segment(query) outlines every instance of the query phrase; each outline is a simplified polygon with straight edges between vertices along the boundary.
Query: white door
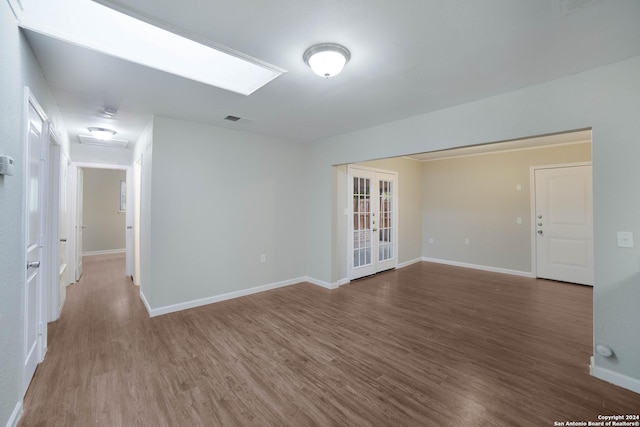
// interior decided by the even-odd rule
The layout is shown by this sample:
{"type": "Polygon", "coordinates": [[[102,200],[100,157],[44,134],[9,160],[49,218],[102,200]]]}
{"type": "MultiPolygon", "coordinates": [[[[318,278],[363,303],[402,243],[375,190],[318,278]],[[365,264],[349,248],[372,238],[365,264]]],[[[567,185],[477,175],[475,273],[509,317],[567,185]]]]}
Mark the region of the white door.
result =
{"type": "Polygon", "coordinates": [[[397,216],[397,175],[393,173],[349,167],[348,182],[349,208],[348,278],[352,280],[397,267],[397,229],[398,225],[397,216]]]}
{"type": "Polygon", "coordinates": [[[593,241],[592,204],[592,172],[590,164],[580,166],[542,169],[535,169],[535,190],[536,270],[537,277],[593,286],[593,241]]]}
{"type": "Polygon", "coordinates": [[[126,240],[125,244],[126,248],[126,275],[133,277],[134,273],[134,232],[133,230],[134,214],[133,200],[134,196],[134,185],[133,178],[134,174],[133,165],[126,170],[126,210],[125,214],[126,220],[126,240]]]}
{"type": "Polygon", "coordinates": [[[43,263],[44,227],[44,193],[46,149],[42,136],[45,119],[44,114],[35,101],[29,97],[28,106],[27,152],[25,174],[27,178],[26,187],[26,281],[24,305],[24,362],[23,389],[25,393],[34,374],[37,364],[42,360],[43,354],[42,334],[45,333],[44,328],[43,274],[39,267],[43,263]]]}
{"type": "Polygon", "coordinates": [[[83,231],[85,227],[83,224],[83,168],[77,168],[76,193],[76,243],[75,241],[76,248],[75,255],[76,259],[75,262],[76,266],[75,271],[75,278],[76,282],[79,281],[82,274],[83,248],[83,231]]]}

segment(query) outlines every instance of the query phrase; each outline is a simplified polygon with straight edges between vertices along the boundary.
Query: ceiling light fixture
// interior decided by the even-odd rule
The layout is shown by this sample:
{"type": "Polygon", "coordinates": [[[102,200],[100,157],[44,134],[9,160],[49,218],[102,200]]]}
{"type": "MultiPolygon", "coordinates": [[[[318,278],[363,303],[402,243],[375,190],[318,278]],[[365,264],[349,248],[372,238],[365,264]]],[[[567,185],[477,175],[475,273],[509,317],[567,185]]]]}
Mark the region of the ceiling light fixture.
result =
{"type": "Polygon", "coordinates": [[[117,132],[113,130],[99,127],[89,127],[88,129],[89,131],[93,137],[102,141],[106,141],[109,140],[113,138],[117,132]]]}
{"type": "Polygon", "coordinates": [[[327,78],[333,77],[341,72],[351,56],[349,50],[343,46],[332,43],[322,43],[310,47],[304,52],[303,59],[317,75],[327,78]]]}
{"type": "Polygon", "coordinates": [[[100,114],[102,117],[111,119],[112,118],[118,113],[118,110],[114,107],[104,107],[104,108],[100,113],[100,114]]]}

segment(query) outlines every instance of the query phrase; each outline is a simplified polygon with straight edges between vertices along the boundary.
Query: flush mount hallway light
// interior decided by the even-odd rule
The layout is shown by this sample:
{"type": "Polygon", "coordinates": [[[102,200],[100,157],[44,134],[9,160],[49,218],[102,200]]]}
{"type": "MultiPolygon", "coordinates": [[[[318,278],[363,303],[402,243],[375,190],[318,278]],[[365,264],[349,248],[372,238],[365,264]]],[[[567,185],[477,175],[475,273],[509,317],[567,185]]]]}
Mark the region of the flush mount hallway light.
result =
{"type": "Polygon", "coordinates": [[[325,43],[312,46],[306,50],[303,56],[304,62],[308,64],[313,71],[319,76],[327,78],[332,77],[340,73],[346,64],[350,59],[350,53],[348,49],[341,45],[330,43],[325,43]]]}
{"type": "Polygon", "coordinates": [[[93,137],[102,141],[107,141],[113,138],[117,132],[113,130],[99,127],[89,127],[88,129],[91,134],[93,137]]]}

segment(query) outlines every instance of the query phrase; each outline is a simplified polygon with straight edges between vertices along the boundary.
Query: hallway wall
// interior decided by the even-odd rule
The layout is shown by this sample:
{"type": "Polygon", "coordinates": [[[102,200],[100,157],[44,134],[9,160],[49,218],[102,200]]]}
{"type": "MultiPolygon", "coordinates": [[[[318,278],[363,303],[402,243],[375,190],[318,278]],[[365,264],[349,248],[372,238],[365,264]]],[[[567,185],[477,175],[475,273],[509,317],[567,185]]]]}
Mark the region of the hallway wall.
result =
{"type": "Polygon", "coordinates": [[[12,176],[0,176],[0,201],[2,208],[0,216],[0,235],[3,243],[0,247],[0,317],[2,325],[0,331],[0,425],[5,425],[18,417],[22,399],[23,345],[23,290],[25,286],[25,212],[23,195],[25,191],[24,160],[24,96],[24,86],[28,86],[51,120],[62,145],[62,151],[68,155],[69,143],[64,126],[54,99],[38,64],[27,42],[17,26],[15,18],[8,3],[0,0],[0,39],[2,43],[0,50],[0,154],[11,156],[16,162],[16,174],[12,176]]]}

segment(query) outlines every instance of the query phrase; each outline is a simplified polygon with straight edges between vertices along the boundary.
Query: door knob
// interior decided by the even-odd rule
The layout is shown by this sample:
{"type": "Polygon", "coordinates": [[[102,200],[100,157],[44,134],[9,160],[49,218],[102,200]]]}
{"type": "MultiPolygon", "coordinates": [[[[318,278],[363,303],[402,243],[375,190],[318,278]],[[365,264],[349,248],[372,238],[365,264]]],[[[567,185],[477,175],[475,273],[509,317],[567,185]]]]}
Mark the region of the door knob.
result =
{"type": "Polygon", "coordinates": [[[27,265],[27,269],[30,268],[39,268],[40,264],[40,261],[34,261],[32,262],[28,262],[27,265]]]}
{"type": "Polygon", "coordinates": [[[377,228],[373,228],[372,231],[375,232],[377,231],[377,228]]]}
{"type": "Polygon", "coordinates": [[[67,242],[67,239],[66,238],[62,238],[61,237],[60,242],[67,242]]]}
{"type": "Polygon", "coordinates": [[[543,230],[539,230],[536,232],[540,235],[543,235],[543,230]]]}
{"type": "Polygon", "coordinates": [[[132,226],[128,226],[125,228],[129,229],[132,229],[132,226]]]}

